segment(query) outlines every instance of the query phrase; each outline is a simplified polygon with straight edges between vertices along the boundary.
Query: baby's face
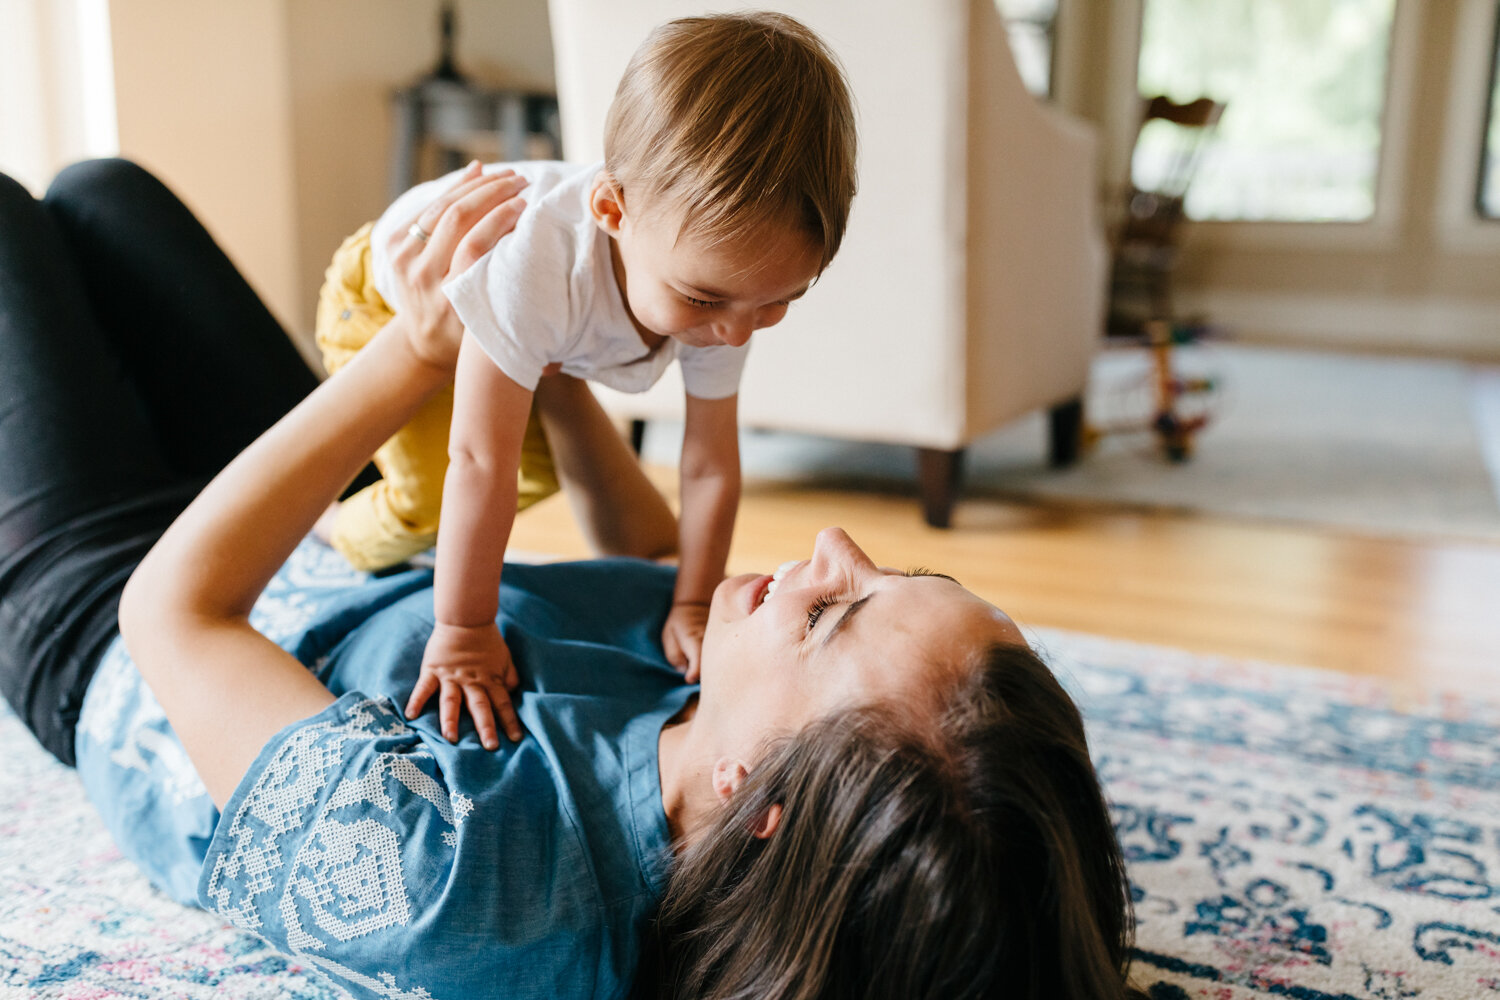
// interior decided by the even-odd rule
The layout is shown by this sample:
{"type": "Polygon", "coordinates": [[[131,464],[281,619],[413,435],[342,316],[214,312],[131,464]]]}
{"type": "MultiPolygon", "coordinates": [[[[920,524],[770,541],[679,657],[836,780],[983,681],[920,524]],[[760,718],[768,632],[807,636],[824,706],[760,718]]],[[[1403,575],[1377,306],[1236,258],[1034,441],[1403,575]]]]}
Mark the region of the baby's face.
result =
{"type": "Polygon", "coordinates": [[[755,331],[775,325],[783,318],[791,302],[802,296],[819,274],[820,254],[803,232],[769,225],[714,245],[699,237],[679,236],[679,221],[674,214],[646,206],[644,210],[601,219],[600,225],[615,238],[615,272],[633,319],[644,334],[673,338],[691,346],[744,345],[755,331]]]}

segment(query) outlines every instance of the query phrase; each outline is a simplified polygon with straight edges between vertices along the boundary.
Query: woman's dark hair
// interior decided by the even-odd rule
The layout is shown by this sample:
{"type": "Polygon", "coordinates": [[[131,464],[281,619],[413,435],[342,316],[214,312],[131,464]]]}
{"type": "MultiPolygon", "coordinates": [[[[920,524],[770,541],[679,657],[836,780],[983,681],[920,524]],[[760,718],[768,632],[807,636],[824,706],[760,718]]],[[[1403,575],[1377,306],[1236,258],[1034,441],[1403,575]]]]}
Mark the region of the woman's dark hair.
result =
{"type": "Polygon", "coordinates": [[[931,714],[870,707],[827,718],[773,745],[715,822],[675,862],[661,909],[649,936],[636,996],[709,1000],[901,1000],[1006,997],[1015,1000],[1114,1000],[1137,995],[1124,985],[1133,924],[1123,862],[1076,707],[1035,652],[1023,646],[994,645],[950,695],[934,727],[931,714]],[[780,825],[768,839],[752,835],[773,804],[784,809],[780,825]]]}

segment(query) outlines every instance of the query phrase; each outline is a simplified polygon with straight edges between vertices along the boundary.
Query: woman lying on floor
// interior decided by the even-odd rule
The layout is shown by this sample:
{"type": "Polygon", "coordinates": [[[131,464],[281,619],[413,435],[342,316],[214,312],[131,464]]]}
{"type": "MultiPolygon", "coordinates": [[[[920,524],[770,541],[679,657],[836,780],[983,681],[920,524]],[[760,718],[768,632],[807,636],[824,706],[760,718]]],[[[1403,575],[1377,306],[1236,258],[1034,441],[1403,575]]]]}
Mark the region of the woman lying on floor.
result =
{"type": "Polygon", "coordinates": [[[438,286],[509,231],[520,209],[513,180],[492,176],[452,190],[420,217],[433,238],[394,246],[409,306],[337,376],[317,388],[287,338],[186,208],[139,167],[113,160],[70,167],[41,202],[0,176],[0,683],[41,743],[77,769],[120,846],[166,891],[218,913],[322,971],[351,995],[374,997],[615,997],[629,994],[688,997],[1121,998],[1131,922],[1121,861],[1076,709],[1006,616],[946,578],[880,569],[837,528],[819,533],[808,558],[770,576],[735,576],[716,590],[696,687],[666,664],[658,639],[673,587],[670,567],[621,559],[505,570],[499,620],[518,667],[522,741],[486,751],[470,727],[455,746],[441,736],[435,709],[409,720],[395,707],[412,688],[433,617],[430,572],[365,577],[304,536],[380,443],[450,379],[461,331],[438,286]]]}

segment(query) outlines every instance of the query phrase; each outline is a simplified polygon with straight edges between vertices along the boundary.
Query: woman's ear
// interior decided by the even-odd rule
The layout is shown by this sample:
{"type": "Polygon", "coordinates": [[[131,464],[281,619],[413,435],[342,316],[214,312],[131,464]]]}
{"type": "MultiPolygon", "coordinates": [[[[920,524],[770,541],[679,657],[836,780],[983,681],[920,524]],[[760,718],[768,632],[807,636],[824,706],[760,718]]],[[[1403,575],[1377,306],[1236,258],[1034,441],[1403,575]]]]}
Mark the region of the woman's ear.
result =
{"type": "Polygon", "coordinates": [[[760,814],[756,826],[750,831],[753,837],[764,840],[770,838],[779,829],[783,816],[784,811],[782,805],[778,803],[773,803],[760,814]]]}
{"type": "Polygon", "coordinates": [[[624,205],[623,190],[614,177],[606,170],[601,170],[595,177],[590,191],[589,202],[590,211],[596,223],[604,232],[613,237],[619,236],[624,219],[624,205]]]}
{"type": "MultiPolygon", "coordinates": [[[[749,775],[749,769],[738,759],[724,757],[715,762],[711,777],[713,789],[721,804],[727,805],[749,775]]],[[[782,804],[774,803],[758,814],[749,832],[757,839],[766,839],[772,836],[780,826],[784,812],[782,804]]]]}

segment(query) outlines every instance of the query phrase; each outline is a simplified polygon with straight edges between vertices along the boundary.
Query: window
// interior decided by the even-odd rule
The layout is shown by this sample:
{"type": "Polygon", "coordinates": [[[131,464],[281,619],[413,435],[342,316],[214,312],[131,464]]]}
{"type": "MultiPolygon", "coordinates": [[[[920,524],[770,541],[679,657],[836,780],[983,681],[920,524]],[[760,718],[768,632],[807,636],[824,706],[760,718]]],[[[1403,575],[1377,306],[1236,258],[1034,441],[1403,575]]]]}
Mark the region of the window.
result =
{"type": "MultiPolygon", "coordinates": [[[[1195,219],[1311,222],[1369,220],[1373,214],[1395,0],[1145,0],[1137,84],[1143,96],[1163,94],[1183,103],[1205,95],[1228,104],[1222,119],[1205,148],[1186,201],[1186,215],[1195,219]]],[[[1155,123],[1141,133],[1131,164],[1135,186],[1151,190],[1180,153],[1171,124],[1155,123]]]]}
{"type": "Polygon", "coordinates": [[[994,0],[1005,22],[1014,60],[1028,92],[1043,98],[1050,97],[1054,34],[1059,0],[994,0]]]}
{"type": "Polygon", "coordinates": [[[1496,3],[1493,52],[1490,70],[1490,81],[1485,130],[1485,137],[1481,153],[1480,172],[1476,203],[1480,217],[1500,220],[1500,3],[1496,3]]]}
{"type": "Polygon", "coordinates": [[[69,2],[0,0],[0,111],[0,169],[40,194],[57,170],[70,161],[91,156],[112,155],[118,151],[107,0],[73,0],[69,2]]]}

